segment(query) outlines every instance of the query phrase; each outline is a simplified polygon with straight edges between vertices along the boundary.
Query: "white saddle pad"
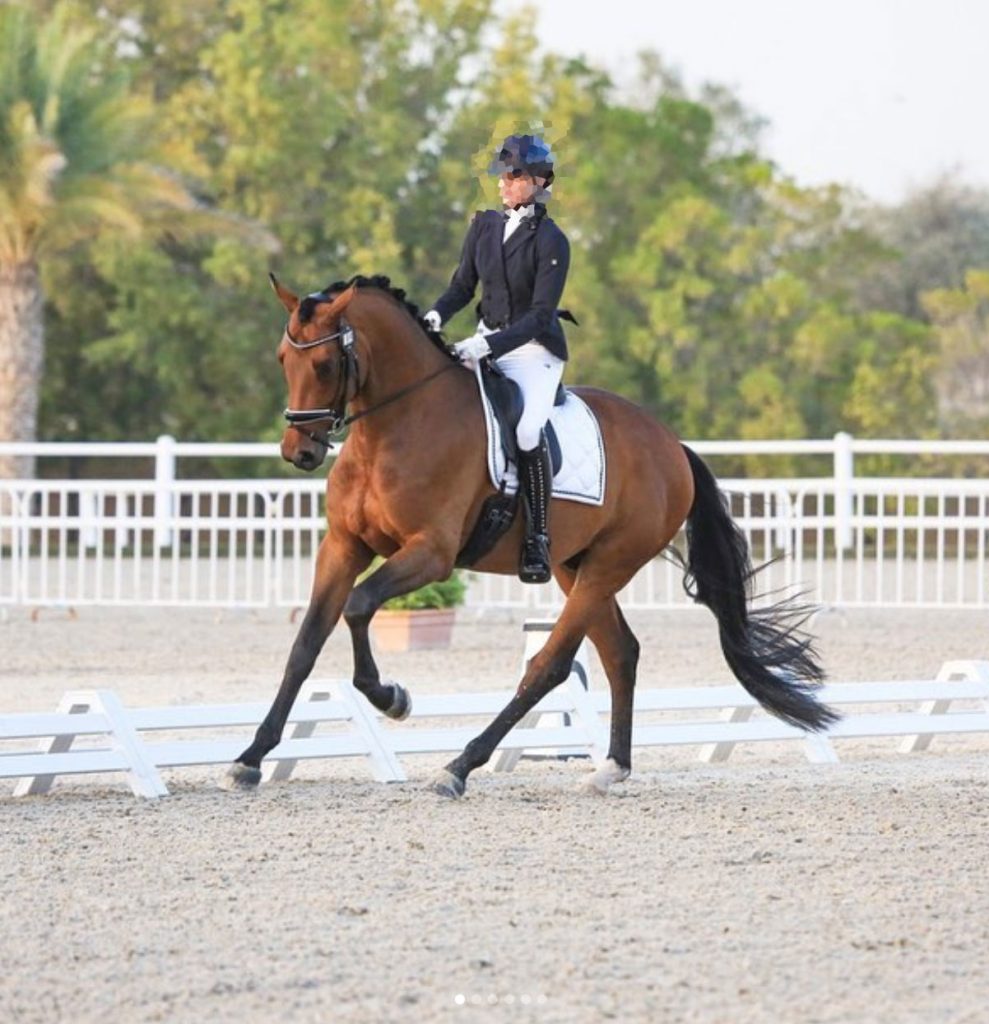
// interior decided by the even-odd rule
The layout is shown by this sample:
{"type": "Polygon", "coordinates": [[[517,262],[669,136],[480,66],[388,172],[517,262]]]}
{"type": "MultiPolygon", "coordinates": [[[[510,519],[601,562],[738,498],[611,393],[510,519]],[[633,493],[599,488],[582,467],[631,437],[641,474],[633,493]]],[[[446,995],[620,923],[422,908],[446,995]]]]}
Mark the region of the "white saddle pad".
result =
{"type": "MultiPolygon", "coordinates": [[[[562,464],[553,481],[553,497],[598,506],[603,505],[606,480],[606,465],[603,440],[598,422],[591,409],[576,395],[568,390],[565,404],[554,407],[550,417],[559,441],[562,454],[562,464]]],[[[518,481],[515,466],[507,463],[501,445],[500,426],[484,390],[479,371],[475,375],[484,411],[487,436],[487,457],[489,473],[493,485],[498,489],[504,480],[506,493],[517,493],[518,481]]]]}

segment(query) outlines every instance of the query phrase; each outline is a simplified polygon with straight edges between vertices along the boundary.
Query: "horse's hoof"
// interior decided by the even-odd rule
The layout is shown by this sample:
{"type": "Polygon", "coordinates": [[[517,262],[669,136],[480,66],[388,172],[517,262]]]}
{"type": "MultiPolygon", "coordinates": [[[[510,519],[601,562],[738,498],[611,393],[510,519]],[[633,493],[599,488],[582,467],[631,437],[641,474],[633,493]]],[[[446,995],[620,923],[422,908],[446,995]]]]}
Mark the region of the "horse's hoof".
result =
{"type": "Polygon", "coordinates": [[[219,781],[218,786],[225,791],[255,791],[260,782],[262,777],[261,769],[249,766],[239,762],[234,762],[223,777],[219,781]]]}
{"type": "Polygon", "coordinates": [[[388,708],[384,712],[386,716],[397,721],[402,721],[410,716],[412,709],[412,701],[408,690],[399,684],[394,682],[390,684],[393,690],[393,697],[392,702],[388,708]]]}
{"type": "Polygon", "coordinates": [[[448,770],[443,769],[436,777],[429,787],[432,792],[449,799],[459,799],[465,793],[465,781],[448,770]]]}
{"type": "Polygon", "coordinates": [[[584,791],[594,795],[606,796],[611,786],[628,778],[630,770],[619,765],[613,759],[609,758],[585,779],[581,781],[580,788],[584,791]]]}

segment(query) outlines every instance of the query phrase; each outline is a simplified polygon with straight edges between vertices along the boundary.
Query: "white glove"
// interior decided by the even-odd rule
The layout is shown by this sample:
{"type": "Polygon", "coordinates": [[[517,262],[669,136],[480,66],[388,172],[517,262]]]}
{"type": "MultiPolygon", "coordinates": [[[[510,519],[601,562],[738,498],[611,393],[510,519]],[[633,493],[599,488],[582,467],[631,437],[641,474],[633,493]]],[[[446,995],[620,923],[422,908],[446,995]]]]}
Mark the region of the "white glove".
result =
{"type": "Polygon", "coordinates": [[[454,352],[463,363],[473,364],[485,356],[489,355],[491,350],[486,338],[480,334],[476,334],[454,345],[454,352]]]}
{"type": "Polygon", "coordinates": [[[430,327],[434,332],[438,332],[443,324],[439,313],[434,308],[423,315],[423,319],[430,327]]]}

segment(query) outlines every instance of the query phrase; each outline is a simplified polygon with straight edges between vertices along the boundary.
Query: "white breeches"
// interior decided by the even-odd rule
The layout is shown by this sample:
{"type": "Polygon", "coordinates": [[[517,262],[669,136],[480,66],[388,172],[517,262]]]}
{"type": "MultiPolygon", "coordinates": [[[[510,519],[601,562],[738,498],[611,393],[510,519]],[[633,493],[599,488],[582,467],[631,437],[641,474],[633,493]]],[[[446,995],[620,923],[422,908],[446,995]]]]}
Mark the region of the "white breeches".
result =
{"type": "MultiPolygon", "coordinates": [[[[541,431],[549,418],[566,363],[551,353],[541,343],[530,341],[495,360],[498,367],[508,377],[518,384],[522,392],[524,407],[516,432],[518,447],[523,451],[530,451],[538,447],[541,431]]],[[[486,330],[482,322],[479,326],[479,333],[494,333],[486,330]]]]}

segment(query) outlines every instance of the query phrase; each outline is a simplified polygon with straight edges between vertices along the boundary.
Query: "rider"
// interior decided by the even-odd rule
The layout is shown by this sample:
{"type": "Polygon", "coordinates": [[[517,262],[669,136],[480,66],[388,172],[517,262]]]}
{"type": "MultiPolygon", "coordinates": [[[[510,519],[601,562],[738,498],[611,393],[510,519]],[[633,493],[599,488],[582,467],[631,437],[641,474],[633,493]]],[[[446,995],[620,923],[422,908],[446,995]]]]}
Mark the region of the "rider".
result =
{"type": "Polygon", "coordinates": [[[497,175],[504,211],[479,211],[471,221],[457,268],[447,289],[424,317],[435,330],[471,300],[479,280],[482,286],[477,333],[453,346],[459,358],[470,365],[490,354],[501,371],[519,385],[525,405],[517,430],[519,482],[527,524],[518,576],[525,582],[540,583],[550,580],[549,536],[547,522],[552,480],[550,457],[543,429],[548,419],[568,355],[565,337],[556,312],[569,267],[569,244],[562,230],[545,214],[554,175],[554,154],[538,135],[512,135],[506,138],[488,171],[497,175]]]}

